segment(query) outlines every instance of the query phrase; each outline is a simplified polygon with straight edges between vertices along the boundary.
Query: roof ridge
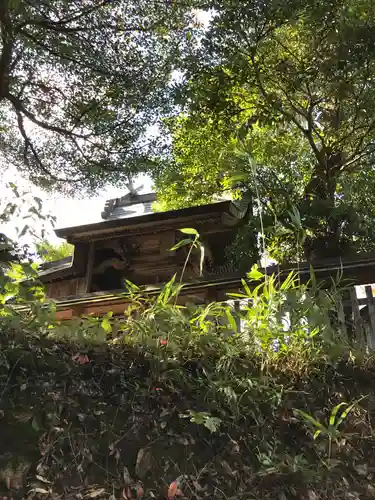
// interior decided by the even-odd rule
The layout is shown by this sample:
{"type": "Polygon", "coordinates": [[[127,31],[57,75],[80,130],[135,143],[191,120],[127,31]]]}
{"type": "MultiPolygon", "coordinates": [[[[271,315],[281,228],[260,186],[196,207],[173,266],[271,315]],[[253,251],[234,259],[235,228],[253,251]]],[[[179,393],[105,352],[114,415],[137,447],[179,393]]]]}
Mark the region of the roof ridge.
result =
{"type": "Polygon", "coordinates": [[[102,219],[107,219],[111,217],[116,208],[123,207],[129,207],[133,205],[152,203],[152,202],[156,201],[156,194],[154,193],[139,194],[130,192],[122,197],[118,198],[110,199],[106,201],[103,212],[101,213],[102,219]]]}

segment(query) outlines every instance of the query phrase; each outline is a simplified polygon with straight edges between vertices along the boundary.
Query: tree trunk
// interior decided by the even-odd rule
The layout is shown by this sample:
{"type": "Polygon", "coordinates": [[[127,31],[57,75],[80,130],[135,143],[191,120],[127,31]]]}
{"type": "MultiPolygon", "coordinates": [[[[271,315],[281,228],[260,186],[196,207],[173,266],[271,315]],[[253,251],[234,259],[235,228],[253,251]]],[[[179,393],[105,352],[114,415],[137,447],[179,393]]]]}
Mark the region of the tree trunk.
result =
{"type": "Polygon", "coordinates": [[[306,187],[302,204],[302,217],[306,222],[306,229],[309,229],[313,234],[305,239],[304,248],[305,256],[308,260],[313,261],[342,256],[345,251],[342,245],[342,236],[341,231],[342,221],[335,212],[337,183],[339,179],[342,154],[325,154],[325,160],[324,165],[318,164],[313,171],[310,181],[306,187]]]}
{"type": "Polygon", "coordinates": [[[13,47],[14,42],[11,22],[9,16],[9,0],[0,0],[0,30],[2,46],[2,50],[0,56],[0,100],[4,98],[8,94],[9,86],[9,73],[11,64],[13,47]]]}

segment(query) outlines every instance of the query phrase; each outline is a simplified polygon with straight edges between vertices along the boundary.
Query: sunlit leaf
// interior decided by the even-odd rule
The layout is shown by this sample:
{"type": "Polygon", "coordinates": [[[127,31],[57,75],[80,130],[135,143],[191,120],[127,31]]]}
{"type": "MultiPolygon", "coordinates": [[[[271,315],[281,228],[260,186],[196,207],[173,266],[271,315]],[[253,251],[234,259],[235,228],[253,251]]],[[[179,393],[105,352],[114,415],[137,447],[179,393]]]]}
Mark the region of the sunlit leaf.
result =
{"type": "Polygon", "coordinates": [[[101,323],[101,326],[106,333],[108,334],[112,332],[112,325],[109,318],[107,317],[105,317],[101,323]]]}
{"type": "Polygon", "coordinates": [[[336,428],[338,428],[342,422],[346,419],[350,412],[355,408],[358,403],[364,399],[365,399],[366,396],[363,396],[351,404],[347,406],[347,407],[341,414],[336,423],[336,428]]]}
{"type": "Polygon", "coordinates": [[[316,440],[321,433],[322,432],[319,428],[318,430],[316,430],[313,436],[313,439],[316,440]]]}
{"type": "Polygon", "coordinates": [[[203,274],[204,266],[205,253],[205,249],[204,245],[200,244],[199,243],[200,253],[200,263],[199,267],[200,271],[200,275],[202,275],[203,274]]]}
{"type": "Polygon", "coordinates": [[[257,281],[264,278],[264,274],[260,271],[259,272],[258,266],[256,263],[252,268],[250,272],[249,271],[247,275],[250,280],[252,280],[257,281]]]}
{"type": "Polygon", "coordinates": [[[205,419],[203,423],[206,428],[212,433],[216,432],[218,429],[221,423],[221,419],[220,419],[216,417],[209,417],[205,419]]]}
{"type": "Polygon", "coordinates": [[[227,308],[226,311],[226,315],[229,323],[234,332],[237,332],[238,330],[237,323],[234,317],[233,316],[230,308],[227,308]]]}
{"type": "Polygon", "coordinates": [[[329,421],[329,425],[333,427],[335,424],[336,416],[340,408],[344,407],[342,406],[347,406],[347,403],[345,402],[341,402],[341,403],[337,405],[332,409],[329,421]]]}
{"type": "Polygon", "coordinates": [[[193,235],[198,236],[199,236],[199,234],[197,230],[193,228],[182,228],[184,229],[179,229],[179,231],[185,234],[193,235]]]}

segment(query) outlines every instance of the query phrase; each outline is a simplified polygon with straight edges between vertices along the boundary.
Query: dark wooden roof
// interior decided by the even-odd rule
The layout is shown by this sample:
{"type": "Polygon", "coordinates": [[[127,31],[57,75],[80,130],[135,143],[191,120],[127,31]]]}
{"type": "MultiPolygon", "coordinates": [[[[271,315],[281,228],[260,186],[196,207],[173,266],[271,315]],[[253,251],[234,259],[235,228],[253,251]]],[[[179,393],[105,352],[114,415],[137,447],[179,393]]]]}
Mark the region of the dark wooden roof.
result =
{"type": "Polygon", "coordinates": [[[102,235],[106,235],[110,236],[122,233],[132,233],[133,231],[145,233],[160,230],[187,227],[185,224],[207,220],[213,217],[220,221],[225,226],[234,226],[240,222],[247,212],[250,203],[247,201],[240,207],[238,203],[230,201],[225,201],[206,205],[193,207],[182,209],[163,212],[159,212],[120,219],[108,220],[96,223],[54,230],[57,236],[66,239],[70,242],[86,241],[102,235]]]}
{"type": "Polygon", "coordinates": [[[47,271],[54,270],[57,268],[62,268],[68,266],[72,263],[73,257],[69,256],[62,259],[51,261],[44,262],[39,265],[39,270],[42,272],[47,271]]]}

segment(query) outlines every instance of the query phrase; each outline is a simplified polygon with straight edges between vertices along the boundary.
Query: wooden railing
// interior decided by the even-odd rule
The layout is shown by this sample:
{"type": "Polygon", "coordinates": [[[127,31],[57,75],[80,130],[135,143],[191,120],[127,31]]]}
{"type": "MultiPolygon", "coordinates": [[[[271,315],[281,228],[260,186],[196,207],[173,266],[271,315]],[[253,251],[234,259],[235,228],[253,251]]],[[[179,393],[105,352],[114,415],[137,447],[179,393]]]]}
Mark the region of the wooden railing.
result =
{"type": "Polygon", "coordinates": [[[365,346],[370,349],[375,349],[375,301],[371,284],[364,287],[366,296],[363,298],[358,298],[356,289],[353,287],[349,289],[348,297],[344,297],[338,300],[337,315],[338,313],[338,323],[341,334],[351,341],[353,341],[361,346],[365,346]]]}
{"type": "MultiPolygon", "coordinates": [[[[330,312],[330,325],[337,334],[337,338],[348,344],[367,350],[375,350],[375,297],[373,293],[373,289],[371,285],[364,285],[365,297],[359,299],[357,288],[353,286],[344,289],[341,296],[338,293],[332,294],[333,306],[330,312]]],[[[237,325],[237,331],[240,332],[246,328],[246,314],[243,309],[243,305],[251,308],[251,301],[230,300],[226,302],[231,305],[232,315],[237,325]],[[246,301],[246,305],[241,303],[246,301]]],[[[224,321],[228,326],[228,330],[232,329],[224,317],[224,321]]]]}

